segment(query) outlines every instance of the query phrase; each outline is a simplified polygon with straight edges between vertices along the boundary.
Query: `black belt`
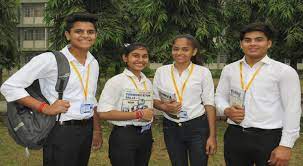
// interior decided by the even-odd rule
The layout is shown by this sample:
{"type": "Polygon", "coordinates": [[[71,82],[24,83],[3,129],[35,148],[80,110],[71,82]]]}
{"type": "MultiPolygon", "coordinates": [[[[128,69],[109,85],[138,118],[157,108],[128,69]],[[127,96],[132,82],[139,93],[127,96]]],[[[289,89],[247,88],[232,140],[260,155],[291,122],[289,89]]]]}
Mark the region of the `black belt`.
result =
{"type": "Polygon", "coordinates": [[[143,129],[142,128],[142,126],[136,126],[132,125],[120,126],[115,125],[114,124],[113,129],[124,128],[133,128],[139,130],[143,129]]]}
{"type": "Polygon", "coordinates": [[[57,121],[56,124],[56,125],[63,126],[68,126],[72,125],[85,126],[89,124],[93,121],[93,118],[88,118],[90,119],[76,120],[61,121],[57,121]]]}
{"type": "Polygon", "coordinates": [[[190,120],[182,122],[174,122],[167,119],[164,119],[172,123],[174,127],[175,126],[180,126],[178,127],[186,126],[190,126],[193,122],[202,120],[206,120],[207,118],[206,114],[204,114],[200,116],[190,120]]]}
{"type": "Polygon", "coordinates": [[[282,128],[270,129],[264,129],[252,127],[245,128],[241,126],[237,125],[229,124],[229,127],[236,129],[238,129],[244,132],[251,133],[260,133],[275,132],[281,132],[282,130],[282,128]]]}

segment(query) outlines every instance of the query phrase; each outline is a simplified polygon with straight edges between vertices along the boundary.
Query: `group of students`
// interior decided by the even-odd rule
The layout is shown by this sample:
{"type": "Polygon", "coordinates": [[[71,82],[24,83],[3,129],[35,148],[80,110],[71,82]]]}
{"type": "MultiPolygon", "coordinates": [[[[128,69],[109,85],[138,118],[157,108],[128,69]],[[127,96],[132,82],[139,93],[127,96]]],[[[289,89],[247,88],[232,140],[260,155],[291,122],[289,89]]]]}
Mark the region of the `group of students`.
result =
{"type": "Polygon", "coordinates": [[[301,111],[299,78],[295,70],[288,66],[272,59],[267,56],[267,51],[271,47],[273,32],[268,25],[261,23],[255,23],[245,26],[240,33],[240,45],[244,54],[242,59],[224,67],[215,95],[212,76],[209,69],[197,64],[194,60],[198,53],[199,43],[193,36],[188,34],[176,36],[172,42],[172,50],[173,64],[165,65],[157,69],[152,83],[141,71],[148,65],[149,55],[148,47],[141,43],[133,43],[125,46],[122,58],[127,66],[122,73],[113,77],[106,82],[98,103],[95,97],[99,72],[98,63],[89,51],[97,38],[96,17],[86,13],[75,13],[67,17],[65,36],[70,43],[60,51],[68,58],[71,68],[70,78],[64,93],[63,100],[57,100],[58,95],[55,90],[55,85],[57,78],[56,59],[49,53],[44,53],[35,57],[6,81],[1,87],[1,92],[5,97],[7,101],[15,101],[48,115],[57,115],[61,112],[61,118],[52,130],[43,149],[43,165],[62,166],[76,165],[83,166],[88,164],[91,148],[100,148],[102,141],[101,129],[98,120],[107,120],[114,125],[109,138],[109,158],[113,166],[141,166],[148,165],[152,150],[153,141],[151,128],[153,120],[154,107],[163,113],[163,127],[164,139],[172,166],[196,166],[207,165],[209,155],[215,154],[217,148],[216,135],[216,111],[228,118],[227,123],[229,124],[224,136],[224,157],[227,166],[240,166],[287,165],[291,155],[291,149],[299,135],[301,111]],[[39,79],[42,93],[51,104],[46,104],[29,96],[25,89],[36,79],[39,79]]]}

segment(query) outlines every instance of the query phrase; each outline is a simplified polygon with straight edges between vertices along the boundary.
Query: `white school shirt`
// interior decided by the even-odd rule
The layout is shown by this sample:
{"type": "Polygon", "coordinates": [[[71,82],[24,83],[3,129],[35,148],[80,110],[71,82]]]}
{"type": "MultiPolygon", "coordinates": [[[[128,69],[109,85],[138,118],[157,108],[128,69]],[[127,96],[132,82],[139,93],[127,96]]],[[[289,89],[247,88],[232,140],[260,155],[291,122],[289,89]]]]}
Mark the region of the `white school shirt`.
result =
{"type": "MultiPolygon", "coordinates": [[[[34,57],[25,65],[13,75],[6,81],[5,81],[1,87],[1,93],[3,94],[7,101],[14,101],[30,95],[26,92],[25,88],[32,84],[34,80],[39,79],[39,81],[42,93],[47,100],[48,100],[50,104],[54,103],[58,98],[58,94],[55,88],[58,72],[56,60],[54,55],[50,52],[46,52],[41,54],[34,57]]],[[[68,83],[63,95],[63,100],[70,101],[70,106],[67,112],[61,114],[60,121],[75,120],[87,119],[93,116],[93,111],[89,113],[81,114],[80,111],[80,105],[85,102],[85,99],[80,81],[75,72],[70,65],[70,75],[68,83]]],[[[97,102],[95,96],[96,91],[99,72],[99,68],[98,63],[94,57],[88,51],[87,56],[85,63],[85,66],[79,63],[75,57],[70,53],[68,49],[70,46],[68,45],[61,50],[61,51],[67,58],[69,62],[73,62],[77,68],[82,77],[83,83],[85,87],[86,81],[86,75],[88,67],[88,64],[90,64],[89,82],[88,89],[88,94],[86,103],[96,104],[97,102]]]]}
{"type": "MultiPolygon", "coordinates": [[[[246,94],[244,102],[245,108],[245,116],[243,121],[239,125],[245,128],[252,127],[267,129],[283,128],[281,142],[280,140],[280,145],[288,147],[292,147],[299,136],[301,111],[301,95],[300,84],[298,75],[294,69],[287,65],[271,59],[267,55],[263,59],[251,67],[246,63],[245,58],[225,66],[222,72],[219,83],[217,88],[215,100],[217,109],[220,114],[224,116],[224,110],[228,107],[230,107],[229,100],[229,96],[231,88],[237,88],[241,89],[240,76],[240,62],[243,62],[243,73],[244,85],[246,86],[251,77],[261,64],[264,64],[256,76],[246,94]]],[[[230,124],[235,124],[232,120],[229,119],[226,121],[230,124]]]]}
{"type": "MultiPolygon", "coordinates": [[[[212,77],[210,72],[208,68],[198,65],[194,64],[194,68],[192,73],[188,80],[184,91],[183,98],[182,108],[187,112],[188,119],[179,119],[179,120],[171,118],[164,112],[162,112],[165,118],[172,121],[177,122],[182,122],[190,120],[198,117],[204,115],[205,111],[204,105],[210,105],[214,106],[214,86],[212,77]]],[[[177,93],[175,91],[173,80],[171,76],[171,68],[173,64],[169,64],[171,65],[166,65],[161,67],[157,69],[154,78],[153,83],[154,99],[160,100],[159,89],[162,89],[171,93],[175,93],[177,97],[177,93]]],[[[180,76],[176,68],[173,69],[174,74],[177,85],[181,96],[182,87],[190,72],[191,65],[194,63],[191,63],[186,70],[184,70],[180,76]]]]}
{"type": "MultiPolygon", "coordinates": [[[[109,79],[106,83],[100,97],[97,111],[100,112],[108,112],[114,110],[119,111],[123,111],[121,110],[123,99],[123,94],[124,90],[129,89],[136,90],[135,86],[129,77],[133,78],[133,79],[140,90],[144,90],[144,84],[146,84],[147,91],[153,92],[152,91],[152,84],[150,80],[146,78],[146,76],[142,73],[140,74],[141,78],[140,81],[133,73],[127,69],[125,69],[122,73],[115,76],[109,79]]],[[[116,121],[112,120],[107,121],[111,123],[118,126],[134,125],[135,126],[144,126],[152,122],[138,122],[135,120],[116,121]]],[[[153,98],[151,96],[151,103],[153,98]]]]}

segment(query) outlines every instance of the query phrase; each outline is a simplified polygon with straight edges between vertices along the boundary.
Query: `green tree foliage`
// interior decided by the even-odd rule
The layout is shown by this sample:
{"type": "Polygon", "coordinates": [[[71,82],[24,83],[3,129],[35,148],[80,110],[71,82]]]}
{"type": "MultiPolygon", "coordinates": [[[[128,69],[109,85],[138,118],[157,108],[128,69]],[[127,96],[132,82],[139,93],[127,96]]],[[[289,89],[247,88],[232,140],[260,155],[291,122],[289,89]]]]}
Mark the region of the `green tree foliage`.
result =
{"type": "Polygon", "coordinates": [[[86,10],[95,12],[99,17],[98,27],[99,35],[93,51],[98,57],[105,62],[101,67],[108,68],[108,62],[104,58],[113,60],[117,63],[120,52],[119,48],[125,43],[129,43],[139,41],[147,44],[151,50],[151,61],[163,62],[170,58],[170,46],[172,38],[178,34],[189,33],[197,37],[201,45],[203,55],[208,56],[216,54],[216,48],[212,38],[219,35],[221,31],[220,24],[218,20],[220,18],[219,5],[218,1],[210,0],[180,0],[176,1],[150,0],[116,0],[92,1],[70,0],[63,1],[57,0],[50,0],[47,5],[46,15],[45,19],[48,23],[53,24],[55,28],[51,32],[51,41],[53,44],[52,48],[58,49],[64,45],[66,41],[62,38],[64,30],[63,18],[70,13],[76,11],[81,11],[86,10]],[[98,8],[95,6],[90,4],[97,4],[98,8]]]}
{"type": "Polygon", "coordinates": [[[1,22],[0,27],[0,75],[0,84],[2,84],[2,73],[3,69],[9,69],[13,67],[15,65],[17,57],[17,52],[15,28],[16,28],[17,20],[16,14],[17,8],[17,1],[15,0],[0,0],[0,18],[1,22]]]}
{"type": "Polygon", "coordinates": [[[126,12],[125,3],[128,1],[118,0],[114,1],[110,0],[105,0],[101,1],[95,0],[67,0],[63,1],[59,0],[50,0],[47,4],[45,15],[45,19],[46,23],[54,27],[50,32],[50,40],[52,44],[50,49],[54,49],[58,50],[65,46],[67,43],[64,36],[64,26],[64,18],[71,13],[81,11],[85,11],[96,14],[98,17],[98,21],[97,25],[98,31],[98,37],[94,46],[91,51],[95,55],[99,62],[100,66],[101,74],[106,72],[109,67],[111,63],[115,63],[119,68],[120,64],[120,59],[121,49],[126,38],[132,34],[132,30],[130,24],[130,18],[126,12]]]}
{"type": "Polygon", "coordinates": [[[152,55],[151,59],[155,61],[162,62],[170,58],[171,42],[176,35],[189,33],[196,37],[200,41],[201,49],[201,53],[205,57],[213,57],[217,52],[216,46],[212,39],[220,34],[222,30],[219,22],[221,17],[220,12],[220,3],[216,0],[178,0],[174,1],[166,0],[134,0],[129,2],[129,11],[136,20],[135,24],[139,29],[134,39],[147,43],[150,47],[152,51],[152,55]]]}
{"type": "Polygon", "coordinates": [[[122,43],[129,43],[139,41],[147,44],[151,51],[151,61],[162,62],[169,61],[171,41],[176,35],[181,34],[189,33],[193,35],[200,41],[201,49],[200,54],[212,60],[219,53],[228,55],[228,62],[238,59],[243,55],[239,47],[239,30],[242,26],[255,21],[264,21],[270,23],[277,31],[276,39],[270,53],[271,57],[282,61],[286,58],[291,60],[291,64],[294,68],[296,63],[301,57],[303,52],[299,50],[302,44],[303,30],[302,32],[303,21],[302,17],[303,9],[302,1],[296,0],[230,0],[105,0],[101,1],[93,0],[67,0],[63,1],[57,0],[50,0],[47,5],[45,20],[54,26],[51,32],[52,49],[61,49],[66,43],[63,36],[64,28],[63,20],[65,16],[75,11],[88,11],[96,13],[99,17],[98,26],[98,38],[96,44],[92,50],[99,60],[101,68],[104,72],[110,66],[109,64],[113,62],[120,66],[120,58],[122,43]]]}
{"type": "Polygon", "coordinates": [[[274,44],[270,51],[270,56],[277,60],[284,61],[285,58],[290,60],[291,66],[296,69],[297,67],[296,65],[299,60],[303,58],[303,53],[300,49],[303,43],[303,2],[298,0],[247,0],[243,1],[237,0],[224,0],[223,7],[224,23],[226,27],[224,30],[222,45],[226,51],[229,56],[229,62],[230,62],[241,57],[242,53],[239,46],[239,29],[244,25],[252,22],[259,21],[263,21],[271,24],[276,31],[276,36],[274,40],[274,44]]]}

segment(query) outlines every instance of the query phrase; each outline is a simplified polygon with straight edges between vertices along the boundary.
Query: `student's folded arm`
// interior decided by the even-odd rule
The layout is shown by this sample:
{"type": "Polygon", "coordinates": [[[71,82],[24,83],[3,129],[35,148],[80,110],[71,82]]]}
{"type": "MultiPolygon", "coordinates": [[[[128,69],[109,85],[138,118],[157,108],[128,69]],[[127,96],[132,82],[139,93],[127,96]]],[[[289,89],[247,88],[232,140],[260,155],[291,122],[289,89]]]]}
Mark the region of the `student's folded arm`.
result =
{"type": "Polygon", "coordinates": [[[134,112],[123,112],[116,110],[110,110],[112,111],[104,112],[100,112],[98,113],[100,118],[100,119],[107,120],[118,120],[116,121],[129,120],[136,119],[136,113],[134,112]]]}
{"type": "Polygon", "coordinates": [[[158,110],[166,112],[166,105],[165,105],[163,101],[162,103],[162,101],[158,99],[154,99],[153,102],[153,104],[154,108],[158,109],[158,110]]]}
{"type": "Polygon", "coordinates": [[[158,68],[155,73],[155,75],[153,81],[153,95],[154,95],[153,97],[154,101],[153,99],[153,104],[154,108],[158,109],[158,110],[166,112],[164,111],[166,111],[164,101],[163,103],[160,99],[158,88],[160,85],[159,86],[160,82],[159,84],[160,80],[159,81],[160,77],[160,72],[158,68]]]}
{"type": "Polygon", "coordinates": [[[109,79],[106,83],[100,97],[97,109],[98,114],[100,119],[105,120],[127,120],[136,119],[136,113],[134,112],[123,112],[117,108],[119,104],[119,102],[123,89],[121,81],[116,81],[114,76],[113,78],[109,79]]]}

